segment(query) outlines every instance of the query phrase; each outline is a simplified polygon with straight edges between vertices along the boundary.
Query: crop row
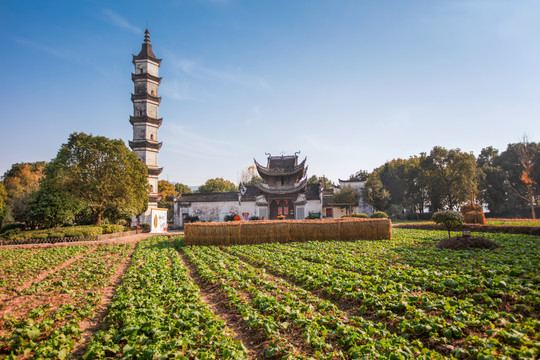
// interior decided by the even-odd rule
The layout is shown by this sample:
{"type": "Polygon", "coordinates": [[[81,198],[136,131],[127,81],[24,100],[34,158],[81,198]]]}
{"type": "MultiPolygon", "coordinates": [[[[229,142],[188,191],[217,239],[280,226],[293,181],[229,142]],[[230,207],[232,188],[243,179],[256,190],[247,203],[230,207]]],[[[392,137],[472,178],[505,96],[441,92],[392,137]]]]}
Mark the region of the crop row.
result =
{"type": "Polygon", "coordinates": [[[240,342],[233,340],[231,331],[227,328],[223,320],[215,316],[201,298],[200,292],[189,276],[188,272],[173,244],[165,237],[153,237],[139,242],[136,250],[133,254],[131,266],[123,277],[123,281],[111,303],[109,313],[105,319],[102,329],[94,335],[82,359],[96,359],[117,357],[130,358],[184,358],[189,359],[246,358],[246,351],[240,342]]]}
{"type": "Polygon", "coordinates": [[[443,356],[423,347],[419,341],[412,342],[388,331],[384,324],[372,322],[361,317],[349,317],[332,304],[286,282],[269,276],[262,270],[241,262],[237,257],[227,254],[215,247],[192,247],[185,250],[186,255],[196,264],[201,275],[208,281],[220,284],[231,300],[230,303],[239,310],[249,326],[262,328],[270,339],[283,342],[281,346],[271,347],[266,353],[283,357],[308,357],[320,359],[362,358],[393,358],[397,359],[414,357],[429,359],[443,356]],[[295,349],[287,339],[303,339],[295,349]]]}
{"type": "MultiPolygon", "coordinates": [[[[369,276],[372,285],[397,286],[401,283],[403,288],[410,292],[433,292],[443,296],[450,295],[473,302],[480,302],[485,304],[493,310],[500,310],[504,299],[512,298],[512,312],[529,314],[540,308],[540,294],[537,283],[531,282],[532,268],[516,265],[511,268],[507,265],[495,264],[487,271],[489,277],[478,276],[479,267],[485,266],[485,258],[480,261],[476,258],[467,258],[468,267],[456,265],[452,268],[440,268],[435,260],[429,264],[424,263],[428,256],[424,257],[420,266],[413,262],[402,262],[396,258],[397,253],[389,254],[385,250],[378,253],[369,252],[357,253],[351,252],[351,246],[345,246],[334,243],[311,242],[304,244],[292,244],[288,246],[275,245],[267,248],[280,253],[299,257],[306,260],[323,264],[328,264],[333,267],[353,271],[365,276],[369,276]],[[399,261],[399,266],[392,266],[395,261],[399,261]]],[[[393,235],[399,239],[401,231],[393,235]]],[[[422,250],[416,249],[416,258],[422,250]]],[[[365,242],[357,242],[355,246],[361,245],[365,242]]],[[[442,251],[438,250],[439,258],[442,251]]]]}
{"type": "Polygon", "coordinates": [[[7,355],[7,358],[18,358],[32,355],[36,358],[51,359],[62,359],[67,358],[80,338],[82,331],[80,324],[82,320],[93,317],[97,308],[100,304],[103,289],[110,285],[111,276],[116,273],[119,263],[128,256],[131,245],[118,245],[114,246],[101,246],[86,254],[75,262],[64,268],[50,275],[41,282],[35,283],[24,292],[24,296],[12,307],[14,314],[4,317],[0,323],[0,355],[7,355]]]}
{"type": "MultiPolygon", "coordinates": [[[[384,246],[390,248],[411,247],[411,239],[404,239],[401,244],[399,239],[388,242],[378,242],[362,241],[348,244],[342,243],[338,246],[354,248],[345,257],[350,258],[363,253],[371,254],[367,257],[358,256],[360,267],[363,259],[374,264],[373,270],[362,268],[361,272],[344,269],[344,264],[332,255],[332,251],[325,252],[325,245],[316,243],[304,245],[316,248],[325,257],[317,257],[317,261],[309,261],[304,258],[316,257],[312,251],[293,245],[268,244],[257,246],[236,246],[228,249],[231,253],[244,257],[249,261],[291,279],[307,290],[321,291],[332,298],[357,301],[361,313],[395,323],[397,329],[411,338],[417,338],[441,350],[450,349],[455,357],[498,356],[517,356],[523,358],[533,358],[537,350],[534,344],[539,325],[536,317],[496,310],[489,304],[502,301],[499,296],[500,289],[496,288],[490,293],[487,288],[472,295],[480,294],[483,301],[479,304],[472,298],[460,298],[418,289],[413,278],[407,278],[407,269],[392,269],[392,265],[378,266],[376,256],[385,254],[384,246]],[[386,272],[397,274],[401,271],[401,278],[395,279],[391,276],[386,276],[386,272]]],[[[526,302],[523,306],[535,307],[535,303],[529,295],[522,295],[526,302]]],[[[439,282],[436,276],[430,275],[429,271],[437,271],[434,263],[432,268],[423,269],[435,283],[439,282]]],[[[522,284],[515,287],[511,291],[527,291],[528,287],[522,284]]],[[[489,283],[489,279],[478,276],[485,288],[489,283]]],[[[400,256],[397,252],[391,256],[394,260],[400,256]]],[[[437,288],[435,284],[431,288],[437,288]]]]}
{"type": "Polygon", "coordinates": [[[73,246],[69,247],[55,247],[36,252],[32,252],[20,251],[18,248],[11,251],[20,256],[19,261],[14,260],[8,266],[7,264],[0,267],[0,290],[3,296],[13,294],[17,288],[26,282],[35,278],[42,272],[53,269],[69,259],[74,257],[89,250],[90,246],[73,246]],[[28,257],[22,257],[27,254],[31,255],[28,257]]]}

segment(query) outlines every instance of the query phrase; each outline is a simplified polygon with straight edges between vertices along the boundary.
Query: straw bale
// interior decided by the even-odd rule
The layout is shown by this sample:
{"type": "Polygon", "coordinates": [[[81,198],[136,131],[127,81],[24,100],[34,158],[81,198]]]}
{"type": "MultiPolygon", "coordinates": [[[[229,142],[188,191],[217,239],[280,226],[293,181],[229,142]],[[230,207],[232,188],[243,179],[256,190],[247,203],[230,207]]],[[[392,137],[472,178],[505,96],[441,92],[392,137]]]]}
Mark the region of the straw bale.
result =
{"type": "Polygon", "coordinates": [[[185,235],[185,244],[190,245],[214,245],[255,244],[271,242],[289,242],[293,241],[300,242],[313,240],[326,241],[334,240],[381,239],[391,239],[391,220],[385,219],[341,218],[343,219],[302,220],[258,221],[215,223],[206,223],[186,224],[184,231],[185,235]]]}

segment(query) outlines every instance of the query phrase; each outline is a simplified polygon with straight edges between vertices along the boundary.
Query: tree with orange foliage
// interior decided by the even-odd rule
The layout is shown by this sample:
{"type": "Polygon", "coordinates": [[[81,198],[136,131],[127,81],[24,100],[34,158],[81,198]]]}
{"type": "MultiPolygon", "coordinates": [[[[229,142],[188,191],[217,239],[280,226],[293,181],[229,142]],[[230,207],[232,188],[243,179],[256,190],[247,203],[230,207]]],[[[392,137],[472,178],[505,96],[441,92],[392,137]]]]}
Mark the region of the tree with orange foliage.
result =
{"type": "Polygon", "coordinates": [[[516,149],[519,161],[523,168],[520,179],[523,185],[519,187],[511,187],[517,195],[529,203],[531,210],[532,219],[536,219],[535,209],[537,189],[537,184],[533,177],[533,168],[535,164],[535,154],[532,150],[532,146],[528,141],[527,137],[524,137],[522,142],[516,149]]]}
{"type": "Polygon", "coordinates": [[[44,176],[44,170],[47,162],[36,162],[34,163],[21,163],[13,164],[10,170],[6,171],[3,176],[3,183],[7,197],[6,201],[8,208],[7,220],[13,220],[22,222],[26,222],[25,208],[32,193],[38,190],[40,181],[44,176]]]}

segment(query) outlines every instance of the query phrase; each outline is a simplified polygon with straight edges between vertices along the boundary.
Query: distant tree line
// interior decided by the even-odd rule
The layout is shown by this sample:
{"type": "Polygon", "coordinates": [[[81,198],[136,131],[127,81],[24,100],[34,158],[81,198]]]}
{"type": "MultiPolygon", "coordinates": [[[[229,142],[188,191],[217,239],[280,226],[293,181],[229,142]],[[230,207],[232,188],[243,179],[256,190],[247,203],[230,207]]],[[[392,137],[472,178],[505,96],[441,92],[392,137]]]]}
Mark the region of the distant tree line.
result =
{"type": "Polygon", "coordinates": [[[538,204],[540,177],[540,143],[528,142],[525,138],[522,142],[508,145],[506,150],[501,153],[491,146],[484,148],[476,158],[472,154],[464,152],[459,149],[447,149],[437,146],[432,149],[429,154],[425,153],[405,159],[394,159],[375,169],[367,178],[363,193],[364,200],[378,210],[382,210],[396,217],[424,213],[428,208],[430,213],[445,209],[457,209],[464,203],[474,198],[481,203],[486,204],[491,214],[497,216],[535,216],[535,208],[538,204]]]}

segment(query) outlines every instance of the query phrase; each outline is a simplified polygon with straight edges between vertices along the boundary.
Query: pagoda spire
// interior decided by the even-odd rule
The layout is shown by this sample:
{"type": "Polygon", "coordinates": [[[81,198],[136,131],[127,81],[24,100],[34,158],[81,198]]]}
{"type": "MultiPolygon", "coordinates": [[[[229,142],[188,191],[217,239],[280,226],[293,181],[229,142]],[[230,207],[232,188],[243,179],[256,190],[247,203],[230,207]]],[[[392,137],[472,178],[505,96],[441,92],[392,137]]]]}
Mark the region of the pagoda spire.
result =
{"type": "Polygon", "coordinates": [[[149,30],[147,28],[145,31],[144,42],[145,44],[149,44],[150,42],[149,30]]]}

